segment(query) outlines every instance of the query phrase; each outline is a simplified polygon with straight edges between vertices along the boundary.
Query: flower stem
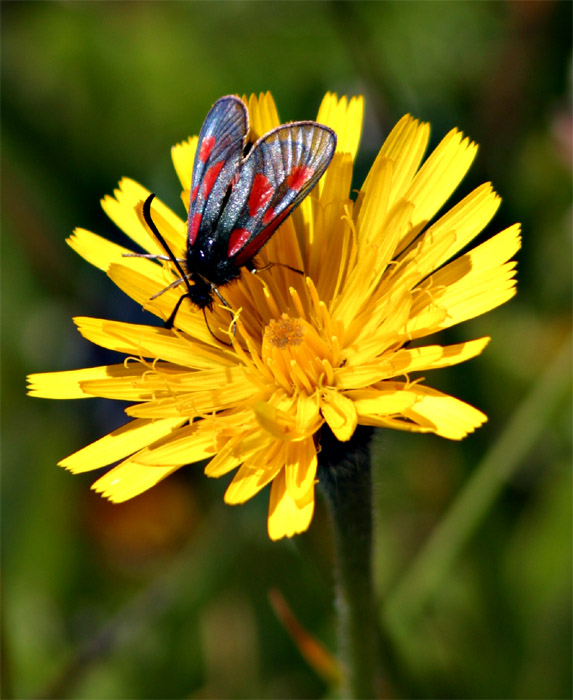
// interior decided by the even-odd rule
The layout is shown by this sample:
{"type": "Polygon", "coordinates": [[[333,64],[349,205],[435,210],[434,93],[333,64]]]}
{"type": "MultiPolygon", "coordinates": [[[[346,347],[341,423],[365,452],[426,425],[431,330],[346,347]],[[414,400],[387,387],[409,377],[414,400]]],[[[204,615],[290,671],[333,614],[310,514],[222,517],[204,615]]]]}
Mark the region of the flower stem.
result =
{"type": "Polygon", "coordinates": [[[340,443],[330,435],[323,435],[320,457],[321,467],[319,478],[331,507],[337,562],[337,599],[339,619],[339,639],[345,683],[343,693],[344,697],[359,699],[376,697],[379,685],[378,670],[379,655],[378,651],[377,612],[374,593],[372,570],[372,524],[373,520],[370,454],[368,446],[371,430],[359,428],[349,443],[340,443]]]}

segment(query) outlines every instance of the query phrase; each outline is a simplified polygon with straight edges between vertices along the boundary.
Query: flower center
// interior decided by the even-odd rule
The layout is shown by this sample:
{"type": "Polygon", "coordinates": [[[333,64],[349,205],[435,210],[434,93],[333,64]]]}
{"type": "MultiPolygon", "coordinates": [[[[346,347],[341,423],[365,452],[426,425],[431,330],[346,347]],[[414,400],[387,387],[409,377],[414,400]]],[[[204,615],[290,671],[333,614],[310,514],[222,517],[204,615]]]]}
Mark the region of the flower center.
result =
{"type": "Polygon", "coordinates": [[[303,340],[304,330],[303,324],[301,319],[293,319],[284,313],[279,320],[272,319],[265,330],[265,339],[273,346],[277,348],[284,349],[289,345],[297,346],[301,344],[303,340]]]}
{"type": "Polygon", "coordinates": [[[293,318],[283,313],[280,318],[271,320],[264,330],[262,346],[262,358],[276,380],[289,394],[300,390],[312,395],[320,386],[332,383],[333,373],[332,350],[312,325],[302,318],[293,318]]]}

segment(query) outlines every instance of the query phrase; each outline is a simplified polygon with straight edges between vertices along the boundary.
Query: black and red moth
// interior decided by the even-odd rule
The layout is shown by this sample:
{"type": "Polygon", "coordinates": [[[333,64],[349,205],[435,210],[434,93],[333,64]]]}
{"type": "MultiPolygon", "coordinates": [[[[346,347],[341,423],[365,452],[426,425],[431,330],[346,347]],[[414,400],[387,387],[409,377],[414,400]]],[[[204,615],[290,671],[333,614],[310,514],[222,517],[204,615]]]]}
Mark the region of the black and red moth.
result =
{"type": "Polygon", "coordinates": [[[239,277],[242,266],[255,270],[253,259],[279,226],[310,192],[328,167],[336,148],[336,134],[330,128],[312,121],[299,121],[277,127],[261,137],[246,151],[249,129],[248,111],[243,101],[235,96],[225,96],[216,101],[209,112],[200,131],[192,175],[187,233],[186,259],[176,259],[151,219],[151,194],[144,204],[143,212],[145,220],[174,263],[187,289],[178,302],[166,325],[171,327],[183,299],[187,298],[200,309],[210,308],[216,295],[228,307],[218,289],[239,277]]]}

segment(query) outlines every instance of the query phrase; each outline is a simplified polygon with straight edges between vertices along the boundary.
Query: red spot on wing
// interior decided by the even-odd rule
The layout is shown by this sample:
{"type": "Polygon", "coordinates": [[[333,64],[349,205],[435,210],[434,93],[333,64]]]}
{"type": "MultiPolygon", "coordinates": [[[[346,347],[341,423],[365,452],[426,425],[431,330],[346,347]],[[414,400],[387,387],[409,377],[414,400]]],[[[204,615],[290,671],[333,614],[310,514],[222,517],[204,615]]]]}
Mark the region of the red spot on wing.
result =
{"type": "Polygon", "coordinates": [[[196,185],[193,189],[191,195],[191,201],[195,201],[199,189],[199,185],[196,185]]]}
{"type": "Polygon", "coordinates": [[[287,176],[286,181],[290,189],[296,191],[300,190],[307,181],[313,176],[315,169],[304,165],[300,165],[293,168],[290,174],[287,176]]]}
{"type": "Polygon", "coordinates": [[[189,222],[188,231],[188,245],[193,245],[197,236],[198,231],[200,226],[202,216],[201,213],[195,213],[189,222]]]}
{"type": "Polygon", "coordinates": [[[263,174],[257,173],[254,178],[248,200],[249,215],[253,217],[263,208],[269,203],[275,190],[271,185],[267,177],[263,174]]]}
{"type": "Polygon", "coordinates": [[[292,209],[288,208],[280,213],[273,222],[259,233],[248,243],[243,242],[244,247],[239,249],[240,251],[235,259],[234,264],[238,267],[243,265],[257,254],[258,252],[271,237],[282,222],[287,218],[292,209]]]}
{"type": "Polygon", "coordinates": [[[270,207],[264,214],[262,219],[262,223],[265,225],[269,223],[274,217],[275,213],[275,209],[274,207],[270,207]]]}
{"type": "Polygon", "coordinates": [[[199,155],[199,159],[204,163],[206,163],[212,151],[216,141],[215,137],[211,136],[203,139],[200,148],[199,155]]]}
{"type": "Polygon", "coordinates": [[[264,234],[268,236],[264,239],[267,240],[278,227],[289,215],[292,209],[289,207],[278,215],[274,222],[264,230],[264,234]]]}
{"type": "Polygon", "coordinates": [[[231,257],[240,251],[250,237],[251,233],[248,229],[243,228],[239,228],[233,230],[229,237],[228,250],[228,257],[231,257]]]}
{"type": "Polygon", "coordinates": [[[204,198],[207,198],[225,162],[222,160],[210,167],[206,172],[203,178],[203,194],[204,198]]]}

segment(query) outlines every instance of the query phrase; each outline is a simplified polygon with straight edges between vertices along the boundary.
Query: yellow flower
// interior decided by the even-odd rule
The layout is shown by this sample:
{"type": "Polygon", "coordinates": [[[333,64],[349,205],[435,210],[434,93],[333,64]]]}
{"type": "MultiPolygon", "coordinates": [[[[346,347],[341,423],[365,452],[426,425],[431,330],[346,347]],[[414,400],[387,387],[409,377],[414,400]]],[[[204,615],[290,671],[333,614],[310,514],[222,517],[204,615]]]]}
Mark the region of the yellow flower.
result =
{"type": "MultiPolygon", "coordinates": [[[[486,416],[468,404],[426,386],[414,374],[459,363],[480,354],[490,339],[481,338],[454,345],[424,345],[420,339],[495,308],[515,295],[515,264],[511,259],[520,246],[520,226],[514,225],[460,256],[459,252],[489,223],[501,202],[489,183],[477,188],[451,209],[432,221],[461,181],[475,157],[477,147],[454,128],[422,164],[430,126],[405,115],[391,131],[354,202],[350,197],[353,164],[361,132],[363,101],[326,94],[316,120],[333,128],[339,137],[335,157],[321,182],[258,255],[258,266],[280,261],[255,275],[244,271],[240,279],[224,288],[224,297],[235,310],[234,325],[226,308],[218,304],[205,315],[185,300],[171,329],[82,317],[74,319],[81,334],[90,341],[128,355],[123,364],[30,376],[31,395],[62,399],[95,396],[132,402],[126,410],[131,422],[63,460],[60,465],[77,474],[120,462],[94,483],[93,488],[116,503],[140,494],[185,464],[208,459],[205,474],[215,478],[237,469],[224,497],[230,505],[244,502],[271,483],[267,532],[273,540],[305,531],[312,520],[321,426],[328,425],[338,440],[349,441],[358,424],[432,433],[457,441],[486,421],[486,416]]],[[[68,241],[74,250],[103,271],[129,296],[162,319],[168,318],[182,292],[177,285],[152,298],[179,276],[170,262],[124,256],[131,251],[79,228],[68,241]]],[[[109,217],[148,254],[164,254],[141,217],[142,203],[150,192],[126,178],[102,204],[109,217]]],[[[176,256],[184,257],[187,229],[184,220],[155,198],[152,217],[176,256]]],[[[254,135],[264,133],[280,123],[269,93],[247,100],[254,135]]],[[[183,187],[182,202],[188,203],[192,165],[197,142],[196,136],[173,148],[173,161],[183,187]]]]}

